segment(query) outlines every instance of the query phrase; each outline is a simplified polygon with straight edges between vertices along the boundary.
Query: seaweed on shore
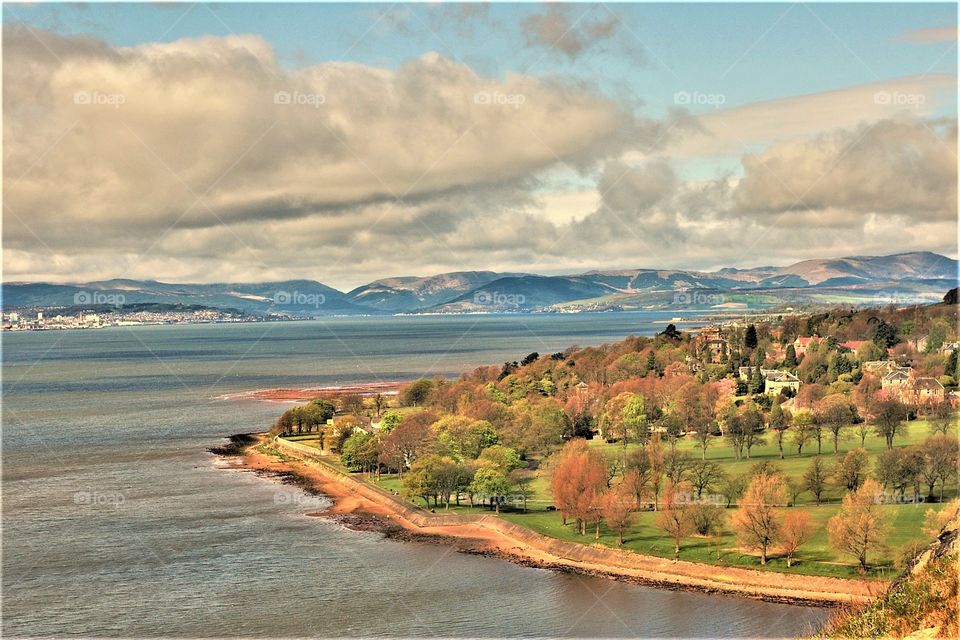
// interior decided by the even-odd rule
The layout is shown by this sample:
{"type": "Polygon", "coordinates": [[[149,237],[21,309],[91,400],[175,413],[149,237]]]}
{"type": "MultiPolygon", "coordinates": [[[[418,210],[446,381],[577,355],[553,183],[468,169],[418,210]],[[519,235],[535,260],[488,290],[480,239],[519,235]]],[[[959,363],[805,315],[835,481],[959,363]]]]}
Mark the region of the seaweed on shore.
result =
{"type": "Polygon", "coordinates": [[[216,455],[225,456],[238,456],[243,455],[245,449],[256,442],[255,434],[251,433],[229,435],[228,442],[225,444],[207,448],[207,451],[216,455]]]}

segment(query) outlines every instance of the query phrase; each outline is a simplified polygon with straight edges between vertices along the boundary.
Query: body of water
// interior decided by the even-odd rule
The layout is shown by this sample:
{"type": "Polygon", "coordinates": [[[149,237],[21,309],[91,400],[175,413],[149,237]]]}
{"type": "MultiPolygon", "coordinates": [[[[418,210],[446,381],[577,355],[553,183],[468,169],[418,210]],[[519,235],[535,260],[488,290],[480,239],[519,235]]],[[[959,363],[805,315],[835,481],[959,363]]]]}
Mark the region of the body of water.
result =
{"type": "Polygon", "coordinates": [[[348,531],[333,522],[303,515],[322,506],[322,500],[245,472],[219,468],[221,461],[205,451],[229,434],[265,429],[283,407],[274,403],[219,399],[224,395],[258,388],[402,380],[440,373],[453,375],[480,365],[518,359],[532,351],[547,353],[573,345],[599,344],[663,329],[657,314],[620,313],[561,316],[487,316],[363,318],[288,323],[118,328],[88,331],[3,334],[3,635],[8,636],[551,636],[792,637],[808,631],[828,615],[828,610],[657,589],[515,566],[500,560],[459,554],[439,545],[390,541],[377,534],[348,531]]]}

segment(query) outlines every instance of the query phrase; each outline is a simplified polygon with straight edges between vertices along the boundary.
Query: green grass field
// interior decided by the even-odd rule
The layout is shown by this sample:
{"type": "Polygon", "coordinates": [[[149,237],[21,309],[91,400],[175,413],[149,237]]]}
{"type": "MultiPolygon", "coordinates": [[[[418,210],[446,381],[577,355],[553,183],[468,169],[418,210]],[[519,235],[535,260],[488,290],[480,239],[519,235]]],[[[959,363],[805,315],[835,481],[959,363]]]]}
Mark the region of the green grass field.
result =
{"type": "MultiPolygon", "coordinates": [[[[774,550],[766,566],[762,568],[757,557],[738,548],[733,532],[727,528],[720,540],[720,556],[718,560],[716,540],[691,535],[683,541],[680,559],[722,565],[741,566],[801,574],[846,577],[861,577],[855,559],[835,553],[829,546],[825,522],[838,511],[843,489],[832,487],[824,496],[824,504],[817,506],[812,496],[805,493],[798,496],[795,507],[808,511],[816,524],[816,534],[795,555],[792,568],[774,550]]],[[[616,547],[616,536],[601,525],[601,538],[595,541],[593,530],[584,536],[579,535],[572,524],[563,525],[559,514],[545,509],[551,502],[548,470],[543,469],[537,473],[533,486],[534,494],[528,502],[529,512],[523,513],[516,509],[506,508],[501,513],[501,517],[556,538],[590,544],[597,543],[616,547]]],[[[773,462],[787,478],[799,479],[816,454],[816,442],[806,444],[802,457],[797,455],[788,433],[784,447],[785,459],[781,460],[773,434],[768,434],[766,444],[752,448],[750,459],[736,460],[730,446],[721,438],[716,438],[707,449],[706,458],[717,462],[728,475],[747,474],[753,465],[763,460],[773,462]]],[[[895,560],[903,548],[913,541],[923,541],[922,522],[928,508],[941,509],[942,504],[891,504],[881,507],[889,516],[890,530],[885,547],[867,559],[872,566],[870,577],[889,578],[896,574],[895,560]]],[[[637,513],[636,523],[625,536],[624,548],[641,553],[670,558],[675,557],[672,541],[655,524],[656,513],[650,511],[637,513]]],[[[830,466],[847,451],[859,447],[860,441],[851,428],[847,437],[840,441],[839,453],[835,456],[829,434],[824,435],[822,454],[830,466]]],[[[896,439],[895,446],[905,446],[921,442],[930,435],[929,426],[924,420],[909,423],[906,436],[896,439]]],[[[871,434],[867,437],[866,446],[872,472],[875,457],[886,448],[883,439],[871,434]]],[[[623,450],[620,445],[595,439],[590,443],[611,459],[620,458],[623,450]]],[[[400,493],[402,486],[396,475],[382,475],[379,486],[400,493]]],[[[692,439],[686,439],[677,443],[677,448],[687,452],[697,460],[702,454],[692,439]]],[[[485,506],[471,508],[465,504],[459,507],[451,506],[451,512],[490,512],[485,506]]],[[[956,483],[945,491],[946,499],[957,495],[956,483]]],[[[424,508],[423,501],[417,500],[416,506],[424,508]]],[[[727,518],[734,509],[726,509],[727,518]]]]}

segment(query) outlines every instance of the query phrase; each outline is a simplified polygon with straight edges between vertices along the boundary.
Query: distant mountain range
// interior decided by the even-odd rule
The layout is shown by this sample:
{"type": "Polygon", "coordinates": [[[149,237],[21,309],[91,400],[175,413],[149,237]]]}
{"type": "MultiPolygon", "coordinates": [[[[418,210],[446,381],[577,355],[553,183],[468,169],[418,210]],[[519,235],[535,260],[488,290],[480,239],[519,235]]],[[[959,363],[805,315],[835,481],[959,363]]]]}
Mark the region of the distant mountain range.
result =
{"type": "Polygon", "coordinates": [[[611,311],[641,309],[728,309],[833,303],[874,304],[938,301],[946,291],[958,285],[958,261],[929,251],[886,255],[807,260],[785,267],[727,268],[716,271],[635,269],[600,271],[556,276],[485,271],[454,272],[426,277],[393,277],[372,282],[345,293],[316,281],[300,280],[265,283],[179,284],[121,279],[76,284],[8,283],[2,286],[4,309],[72,307],[141,303],[192,304],[249,312],[315,316],[417,313],[540,312],[611,311]]]}

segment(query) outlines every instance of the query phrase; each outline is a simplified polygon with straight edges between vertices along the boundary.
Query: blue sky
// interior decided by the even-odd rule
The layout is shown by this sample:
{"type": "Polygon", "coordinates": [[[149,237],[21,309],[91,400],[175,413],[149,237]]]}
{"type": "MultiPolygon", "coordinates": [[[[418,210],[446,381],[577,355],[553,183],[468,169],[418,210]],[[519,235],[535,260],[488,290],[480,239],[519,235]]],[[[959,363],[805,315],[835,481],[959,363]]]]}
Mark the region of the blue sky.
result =
{"type": "MultiPolygon", "coordinates": [[[[668,198],[675,211],[628,211],[649,226],[665,214],[674,219],[669,234],[698,215],[682,208],[706,187],[731,200],[723,215],[699,225],[765,225],[766,220],[745,214],[742,195],[732,194],[742,180],[753,190],[760,177],[751,175],[745,156],[755,154],[787,168],[801,156],[812,162],[830,162],[824,146],[848,137],[860,144],[862,129],[893,118],[898,124],[884,132],[897,139],[872,141],[880,149],[893,149],[887,159],[900,164],[920,147],[953,153],[955,133],[936,128],[956,119],[957,5],[953,3],[572,4],[560,8],[539,4],[496,4],[464,13],[457,5],[257,3],[221,4],[77,4],[4,5],[4,24],[30,27],[22,42],[36,44],[47,33],[67,52],[76,38],[95,37],[116,51],[151,60],[157,50],[168,57],[186,46],[203,65],[218,59],[213,41],[231,42],[232,35],[252,36],[242,47],[276,59],[257,83],[297,82],[355,62],[358,75],[377,79],[419,76],[432,53],[474,76],[482,86],[514,86],[519,80],[535,82],[539,89],[582,93],[628,114],[634,125],[659,131],[655,152],[619,139],[622,148],[538,135],[530,144],[549,146],[552,153],[570,143],[570,156],[559,150],[555,163],[532,161],[528,169],[497,172],[495,181],[470,183],[470,199],[488,198],[491,187],[511,192],[493,207],[531,215],[560,246],[570,220],[597,228],[606,193],[598,185],[620,166],[634,173],[638,190],[663,162],[682,187],[668,198]],[[880,94],[923,101],[895,108],[878,103],[880,94]],[[901,139],[904,118],[927,140],[901,139]],[[559,21],[564,38],[554,43],[549,20],[559,21]],[[679,126],[678,108],[695,120],[679,126]]],[[[837,210],[849,205],[847,189],[838,183],[813,214],[845,229],[846,244],[822,251],[881,251],[905,242],[891,231],[903,225],[873,209],[836,223],[837,210]],[[874,238],[850,247],[849,235],[859,225],[874,238]]],[[[444,232],[467,225],[466,204],[445,202],[450,188],[465,188],[461,175],[424,199],[439,198],[425,219],[436,220],[445,245],[459,247],[465,231],[446,237],[444,232]]],[[[522,264],[532,259],[541,270],[619,265],[630,259],[630,250],[611,241],[609,258],[578,256],[525,256],[515,259],[522,264]]],[[[734,248],[704,256],[687,248],[675,259],[691,266],[720,266],[734,261],[769,262],[776,256],[741,257],[734,248]]],[[[515,268],[505,246],[464,260],[472,268],[515,268]]],[[[387,265],[369,263],[334,277],[352,284],[372,274],[387,275],[387,265]]],[[[333,121],[369,131],[371,122],[327,107],[333,121]]],[[[420,272],[462,266],[433,258],[400,270],[420,272]]],[[[554,106],[557,123],[539,121],[549,135],[573,121],[554,106]]],[[[822,189],[828,167],[820,167],[799,191],[822,189]]],[[[435,157],[424,159],[424,174],[446,168],[439,146],[435,157]]],[[[955,253],[952,241],[931,238],[928,248],[955,253]]],[[[606,113],[588,121],[603,130],[617,116],[606,113]]],[[[116,115],[130,129],[133,100],[116,115]]],[[[453,116],[448,113],[422,133],[427,137],[453,116]]],[[[126,67],[103,74],[103,83],[113,83],[126,67]]],[[[156,153],[171,170],[181,173],[174,159],[156,153]]],[[[79,62],[83,74],[98,72],[98,66],[79,62]]],[[[749,193],[773,197],[770,184],[749,193]]],[[[35,270],[6,261],[7,270],[35,270]]],[[[905,244],[921,246],[925,231],[905,244]]],[[[950,233],[941,214],[930,217],[950,233]]],[[[335,206],[314,193],[321,208],[335,206]]],[[[805,255],[799,248],[781,260],[805,255]]],[[[366,195],[351,206],[368,206],[366,195]]],[[[269,263],[267,272],[280,274],[281,269],[269,263]]],[[[244,199],[234,193],[222,195],[228,200],[244,199]]],[[[61,82],[63,76],[53,73],[48,81],[61,82]]],[[[264,214],[282,220],[293,214],[264,214]]],[[[304,266],[295,275],[314,275],[304,266]]],[[[184,123],[167,123],[169,132],[184,123]]],[[[353,238],[366,237],[359,227],[353,238]]],[[[887,167],[895,176],[903,168],[887,167]]]]}
{"type": "MultiPolygon", "coordinates": [[[[639,50],[637,57],[616,48],[594,51],[575,62],[522,48],[521,21],[541,7],[532,3],[491,5],[489,19],[473,20],[465,27],[449,20],[439,27],[430,18],[436,6],[419,4],[257,3],[215,4],[61,4],[5,5],[4,21],[19,21],[69,34],[90,34],[120,47],[212,35],[257,34],[274,46],[285,67],[343,59],[370,65],[395,67],[430,50],[467,62],[481,74],[500,75],[510,72],[531,72],[540,75],[574,75],[599,82],[607,92],[627,87],[655,113],[664,111],[675,92],[694,87],[727,95],[726,106],[841,88],[849,85],[916,74],[955,72],[957,56],[950,54],[950,43],[915,44],[898,38],[910,30],[956,26],[956,3],[857,3],[625,4],[608,4],[630,29],[624,41],[639,50]],[[392,29],[391,20],[380,16],[390,9],[406,26],[392,29]]],[[[574,15],[597,6],[591,4],[574,5],[574,15]]]]}

